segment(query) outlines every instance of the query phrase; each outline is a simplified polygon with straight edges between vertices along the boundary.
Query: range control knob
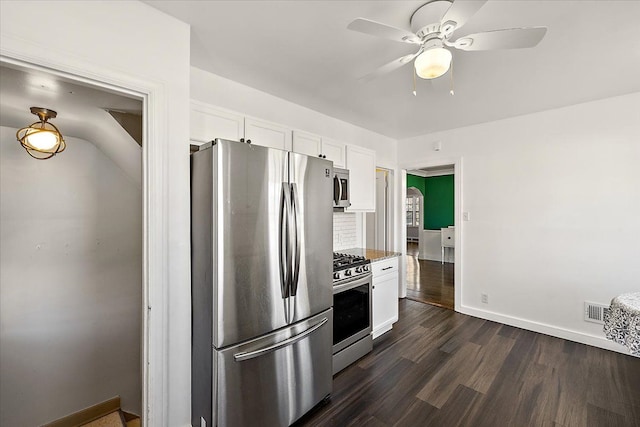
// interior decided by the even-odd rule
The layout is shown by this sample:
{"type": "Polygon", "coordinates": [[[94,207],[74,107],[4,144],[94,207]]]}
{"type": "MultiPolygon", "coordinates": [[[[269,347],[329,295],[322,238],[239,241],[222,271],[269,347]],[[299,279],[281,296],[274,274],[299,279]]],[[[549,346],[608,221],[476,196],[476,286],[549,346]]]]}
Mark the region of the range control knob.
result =
{"type": "Polygon", "coordinates": [[[363,271],[363,267],[356,267],[356,273],[362,273],[363,271]]]}
{"type": "Polygon", "coordinates": [[[347,277],[352,275],[352,273],[350,269],[346,269],[348,270],[345,270],[345,276],[347,276],[347,277]]]}
{"type": "Polygon", "coordinates": [[[368,265],[364,265],[363,267],[363,271],[366,272],[370,271],[369,270],[369,266],[368,265]]]}
{"type": "Polygon", "coordinates": [[[333,274],[333,278],[334,280],[338,280],[340,277],[339,273],[335,272],[333,274]]]}

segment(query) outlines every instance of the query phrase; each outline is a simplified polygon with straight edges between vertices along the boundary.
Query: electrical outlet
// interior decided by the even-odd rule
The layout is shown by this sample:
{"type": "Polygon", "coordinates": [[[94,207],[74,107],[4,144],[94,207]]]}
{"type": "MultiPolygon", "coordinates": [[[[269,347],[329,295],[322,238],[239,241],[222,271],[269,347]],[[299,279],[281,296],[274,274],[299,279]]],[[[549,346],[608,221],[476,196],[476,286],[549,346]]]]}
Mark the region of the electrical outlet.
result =
{"type": "Polygon", "coordinates": [[[465,211],[464,213],[463,211],[463,221],[470,221],[470,213],[465,211]]]}
{"type": "Polygon", "coordinates": [[[488,294],[482,293],[481,296],[481,302],[485,304],[488,304],[489,302],[488,294]]]}

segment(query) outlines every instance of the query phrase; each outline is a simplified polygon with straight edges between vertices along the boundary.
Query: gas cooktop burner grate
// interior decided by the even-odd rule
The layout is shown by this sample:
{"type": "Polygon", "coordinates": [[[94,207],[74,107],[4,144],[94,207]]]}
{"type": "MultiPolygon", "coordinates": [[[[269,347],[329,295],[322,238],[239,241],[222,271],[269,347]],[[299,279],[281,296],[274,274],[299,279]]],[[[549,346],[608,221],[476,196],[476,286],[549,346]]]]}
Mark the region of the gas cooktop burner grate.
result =
{"type": "Polygon", "coordinates": [[[333,253],[333,270],[336,271],[347,268],[361,266],[371,262],[363,256],[353,255],[341,253],[333,253]]]}

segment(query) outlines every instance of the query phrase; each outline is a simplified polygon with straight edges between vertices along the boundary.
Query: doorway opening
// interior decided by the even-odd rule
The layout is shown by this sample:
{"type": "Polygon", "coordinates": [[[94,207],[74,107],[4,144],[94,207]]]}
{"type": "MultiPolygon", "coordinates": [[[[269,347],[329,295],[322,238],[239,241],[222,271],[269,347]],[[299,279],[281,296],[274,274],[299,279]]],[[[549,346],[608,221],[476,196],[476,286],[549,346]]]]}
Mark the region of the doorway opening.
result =
{"type": "Polygon", "coordinates": [[[407,298],[449,309],[455,309],[455,257],[454,253],[455,243],[455,209],[454,164],[448,164],[407,170],[405,209],[406,235],[406,292],[407,298]]]}
{"type": "Polygon", "coordinates": [[[2,234],[0,265],[0,310],[3,328],[0,338],[1,375],[3,379],[0,394],[9,398],[2,401],[0,425],[38,425],[49,423],[119,395],[121,409],[133,416],[144,416],[144,316],[142,138],[144,100],[142,96],[92,84],[36,67],[2,61],[0,65],[2,76],[0,84],[0,171],[0,227],[2,234]],[[30,106],[56,110],[57,116],[53,121],[64,137],[66,149],[49,160],[36,160],[30,157],[15,139],[16,130],[37,121],[30,113],[30,106]],[[47,405],[33,406],[33,402],[47,402],[47,405]]]}

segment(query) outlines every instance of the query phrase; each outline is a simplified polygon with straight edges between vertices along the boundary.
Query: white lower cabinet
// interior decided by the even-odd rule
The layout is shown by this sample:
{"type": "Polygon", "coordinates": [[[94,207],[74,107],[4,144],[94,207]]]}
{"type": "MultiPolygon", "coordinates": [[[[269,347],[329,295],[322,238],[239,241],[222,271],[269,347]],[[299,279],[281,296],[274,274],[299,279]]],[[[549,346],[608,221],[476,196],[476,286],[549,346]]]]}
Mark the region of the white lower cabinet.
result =
{"type": "Polygon", "coordinates": [[[373,339],[392,329],[392,325],[398,320],[398,257],[394,257],[372,263],[373,278],[372,315],[372,320],[373,326],[372,335],[373,339]]]}

